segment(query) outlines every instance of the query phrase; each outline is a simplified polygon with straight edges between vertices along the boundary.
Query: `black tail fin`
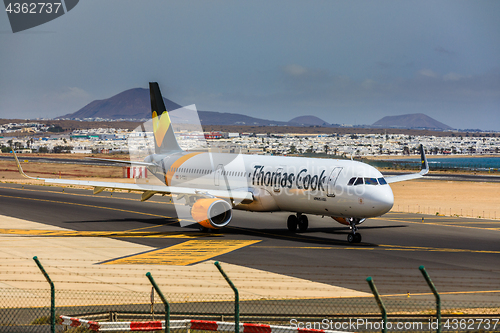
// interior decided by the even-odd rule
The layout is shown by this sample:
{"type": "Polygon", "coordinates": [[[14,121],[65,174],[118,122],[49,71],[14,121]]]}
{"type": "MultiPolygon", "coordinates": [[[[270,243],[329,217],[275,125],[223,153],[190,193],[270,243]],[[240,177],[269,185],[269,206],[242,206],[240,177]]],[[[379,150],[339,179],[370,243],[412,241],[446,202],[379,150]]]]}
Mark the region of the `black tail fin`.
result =
{"type": "Polygon", "coordinates": [[[429,165],[425,154],[425,150],[422,144],[420,144],[421,162],[421,169],[420,174],[423,175],[427,174],[429,171],[429,165]]]}
{"type": "Polygon", "coordinates": [[[182,150],[179,146],[175,137],[175,136],[168,112],[165,107],[165,105],[157,82],[149,82],[150,91],[151,107],[152,114],[153,128],[155,140],[155,153],[159,154],[182,150]]]}

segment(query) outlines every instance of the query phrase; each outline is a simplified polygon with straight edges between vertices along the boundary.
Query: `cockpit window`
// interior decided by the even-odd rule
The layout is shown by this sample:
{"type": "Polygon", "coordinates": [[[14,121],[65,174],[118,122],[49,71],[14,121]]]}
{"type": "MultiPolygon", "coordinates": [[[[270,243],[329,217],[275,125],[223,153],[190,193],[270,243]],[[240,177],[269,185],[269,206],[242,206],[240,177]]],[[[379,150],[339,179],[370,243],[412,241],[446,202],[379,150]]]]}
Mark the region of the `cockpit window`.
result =
{"type": "Polygon", "coordinates": [[[378,185],[377,179],[375,178],[364,178],[365,184],[370,185],[378,185]]]}
{"type": "Polygon", "coordinates": [[[351,186],[354,185],[364,185],[362,184],[371,185],[385,185],[388,183],[387,182],[384,177],[380,178],[368,178],[356,177],[352,177],[349,181],[347,185],[351,186]]]}
{"type": "Polygon", "coordinates": [[[363,178],[360,177],[359,179],[358,177],[354,184],[355,185],[362,185],[363,183],[363,178]]]}

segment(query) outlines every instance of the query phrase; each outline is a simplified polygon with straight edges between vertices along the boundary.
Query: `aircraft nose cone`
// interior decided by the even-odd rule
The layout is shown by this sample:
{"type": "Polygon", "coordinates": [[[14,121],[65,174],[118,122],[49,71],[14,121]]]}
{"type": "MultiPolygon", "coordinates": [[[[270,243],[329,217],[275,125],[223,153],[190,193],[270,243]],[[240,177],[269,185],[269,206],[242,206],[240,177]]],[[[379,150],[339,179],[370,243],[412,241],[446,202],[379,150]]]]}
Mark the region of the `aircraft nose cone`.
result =
{"type": "Polygon", "coordinates": [[[379,208],[380,206],[380,208],[381,213],[379,214],[382,215],[388,212],[392,209],[394,202],[394,196],[391,188],[387,185],[383,186],[385,187],[383,191],[381,191],[381,192],[377,199],[379,208]]]}

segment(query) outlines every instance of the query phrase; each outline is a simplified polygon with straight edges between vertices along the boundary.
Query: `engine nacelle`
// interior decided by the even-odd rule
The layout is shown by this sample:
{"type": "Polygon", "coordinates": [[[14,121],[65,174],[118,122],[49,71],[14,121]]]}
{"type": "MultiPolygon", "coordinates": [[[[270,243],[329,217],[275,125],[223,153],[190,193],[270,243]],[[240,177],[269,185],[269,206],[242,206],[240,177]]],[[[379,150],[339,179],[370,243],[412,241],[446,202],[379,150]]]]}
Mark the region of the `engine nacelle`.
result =
{"type": "Polygon", "coordinates": [[[332,215],[332,218],[336,221],[341,224],[348,225],[350,225],[350,221],[353,221],[355,225],[363,223],[366,219],[364,218],[356,218],[350,217],[346,218],[342,217],[333,217],[332,215]]]}
{"type": "Polygon", "coordinates": [[[191,214],[194,220],[198,222],[202,226],[211,229],[218,229],[223,227],[227,225],[231,221],[232,215],[232,210],[230,204],[224,200],[216,198],[204,198],[196,201],[193,205],[191,210],[191,214]]]}

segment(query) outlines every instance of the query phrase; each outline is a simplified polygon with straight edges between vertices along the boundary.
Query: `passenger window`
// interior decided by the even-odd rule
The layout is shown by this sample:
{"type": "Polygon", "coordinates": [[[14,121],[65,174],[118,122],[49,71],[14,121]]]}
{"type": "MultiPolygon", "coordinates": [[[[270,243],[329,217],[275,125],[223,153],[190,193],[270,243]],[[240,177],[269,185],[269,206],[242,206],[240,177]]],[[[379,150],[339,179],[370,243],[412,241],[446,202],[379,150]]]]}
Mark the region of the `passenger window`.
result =
{"type": "Polygon", "coordinates": [[[356,177],[354,177],[350,179],[348,183],[348,185],[353,185],[356,179],[356,177]]]}
{"type": "Polygon", "coordinates": [[[377,179],[375,178],[364,178],[365,184],[370,185],[378,185],[377,179]]]}
{"type": "Polygon", "coordinates": [[[387,183],[385,179],[386,178],[378,178],[378,181],[380,185],[386,185],[387,183]]]}
{"type": "Polygon", "coordinates": [[[355,185],[362,185],[363,183],[363,178],[360,177],[359,179],[358,177],[354,184],[355,185]]]}

